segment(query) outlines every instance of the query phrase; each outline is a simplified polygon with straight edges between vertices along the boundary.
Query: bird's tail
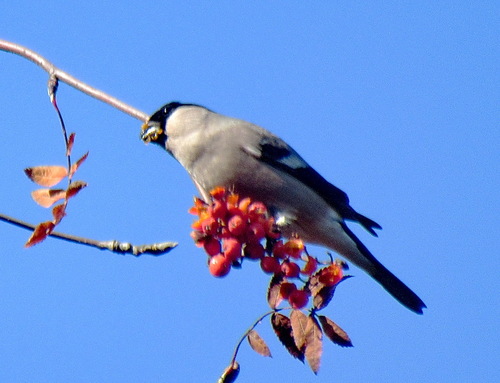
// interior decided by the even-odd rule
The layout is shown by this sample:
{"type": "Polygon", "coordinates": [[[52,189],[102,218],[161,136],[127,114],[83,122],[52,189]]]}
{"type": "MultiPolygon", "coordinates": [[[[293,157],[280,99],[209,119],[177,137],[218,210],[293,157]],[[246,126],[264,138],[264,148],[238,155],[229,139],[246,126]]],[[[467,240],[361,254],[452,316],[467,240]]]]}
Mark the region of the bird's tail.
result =
{"type": "Polygon", "coordinates": [[[338,245],[333,247],[348,259],[366,271],[370,275],[388,292],[403,305],[416,313],[421,314],[426,306],[424,302],[407,286],[376,259],[366,247],[344,223],[340,223],[344,232],[350,239],[351,247],[346,241],[340,249],[338,245]]]}

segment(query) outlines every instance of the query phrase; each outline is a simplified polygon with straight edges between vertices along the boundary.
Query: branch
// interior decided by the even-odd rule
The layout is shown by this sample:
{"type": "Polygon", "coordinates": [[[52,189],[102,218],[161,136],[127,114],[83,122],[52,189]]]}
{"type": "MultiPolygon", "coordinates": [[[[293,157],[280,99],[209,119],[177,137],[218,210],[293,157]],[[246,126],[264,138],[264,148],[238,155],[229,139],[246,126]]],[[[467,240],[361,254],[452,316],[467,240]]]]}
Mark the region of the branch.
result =
{"type": "MultiPolygon", "coordinates": [[[[49,236],[75,243],[97,248],[103,250],[107,250],[121,254],[131,254],[138,257],[144,254],[158,256],[165,254],[177,246],[177,243],[171,242],[167,242],[136,246],[126,242],[120,242],[115,240],[107,241],[99,241],[57,232],[51,232],[49,236]]],[[[0,214],[0,220],[9,223],[27,230],[34,230],[37,226],[2,214],[0,214]]]]}
{"type": "Polygon", "coordinates": [[[48,73],[50,77],[54,77],[76,89],[109,105],[135,118],[144,122],[147,122],[149,115],[121,101],[116,98],[85,83],[77,79],[66,72],[58,68],[42,56],[27,48],[17,44],[0,39],[0,50],[15,54],[25,58],[31,61],[39,66],[48,73]]]}

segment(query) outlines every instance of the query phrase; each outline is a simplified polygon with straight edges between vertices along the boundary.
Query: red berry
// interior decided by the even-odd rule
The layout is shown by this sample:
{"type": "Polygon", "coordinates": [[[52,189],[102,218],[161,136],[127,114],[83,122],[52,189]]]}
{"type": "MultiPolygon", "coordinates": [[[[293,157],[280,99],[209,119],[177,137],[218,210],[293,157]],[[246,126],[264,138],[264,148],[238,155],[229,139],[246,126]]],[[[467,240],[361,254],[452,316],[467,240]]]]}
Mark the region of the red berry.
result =
{"type": "Polygon", "coordinates": [[[304,244],[301,239],[293,238],[289,240],[285,243],[285,245],[286,253],[291,257],[296,259],[300,258],[305,248],[304,244]]]}
{"type": "Polygon", "coordinates": [[[309,295],[306,291],[302,290],[295,290],[289,295],[288,300],[293,309],[301,309],[307,305],[309,299],[309,295]]]}
{"type": "Polygon", "coordinates": [[[307,275],[311,275],[316,271],[317,267],[317,260],[314,258],[310,256],[308,256],[308,259],[306,263],[301,271],[302,274],[307,275]]]}
{"type": "Polygon", "coordinates": [[[242,256],[242,245],[240,241],[239,241],[235,238],[226,238],[223,242],[223,252],[224,254],[231,262],[236,261],[242,256]]]}
{"type": "Polygon", "coordinates": [[[283,298],[284,299],[288,299],[291,293],[297,290],[297,288],[295,284],[290,282],[282,282],[280,288],[280,294],[283,298]]]}
{"type": "Polygon", "coordinates": [[[209,265],[209,271],[213,276],[218,277],[222,277],[226,276],[229,272],[231,268],[231,262],[223,255],[221,253],[210,258],[209,265]]]}
{"type": "Polygon", "coordinates": [[[339,283],[343,276],[343,274],[342,270],[340,266],[334,263],[324,268],[320,271],[319,280],[322,283],[328,286],[332,286],[338,283],[339,283]]]}
{"type": "Polygon", "coordinates": [[[244,252],[246,257],[250,259],[255,259],[253,260],[261,259],[265,254],[265,250],[263,246],[259,243],[247,243],[245,246],[244,252]]]}
{"type": "Polygon", "coordinates": [[[270,274],[274,274],[280,272],[280,265],[278,259],[273,257],[265,256],[261,258],[261,263],[260,263],[262,270],[266,273],[270,274]]]}
{"type": "Polygon", "coordinates": [[[238,207],[242,214],[247,214],[248,208],[251,202],[251,199],[247,197],[240,201],[238,207]]]}
{"type": "Polygon", "coordinates": [[[214,256],[220,253],[221,249],[220,242],[216,239],[213,237],[209,237],[211,238],[207,238],[203,243],[203,246],[206,253],[210,256],[214,256]]]}
{"type": "Polygon", "coordinates": [[[246,230],[247,224],[241,215],[234,215],[229,219],[228,224],[228,228],[231,234],[235,236],[239,236],[243,234],[246,230]]]}
{"type": "Polygon", "coordinates": [[[250,242],[260,242],[265,236],[265,231],[264,227],[261,223],[257,222],[255,222],[250,224],[246,232],[247,241],[250,242]]]}
{"type": "Polygon", "coordinates": [[[219,225],[217,221],[213,217],[209,216],[208,218],[204,219],[201,223],[201,228],[204,234],[208,235],[212,235],[216,234],[219,227],[219,225]]]}
{"type": "Polygon", "coordinates": [[[281,240],[274,243],[272,252],[275,257],[280,258],[285,258],[286,256],[285,248],[283,242],[281,240]]]}
{"type": "Polygon", "coordinates": [[[252,221],[258,218],[262,217],[266,217],[267,213],[267,209],[265,205],[261,202],[255,202],[251,203],[248,207],[248,213],[249,217],[252,221]]]}
{"type": "Polygon", "coordinates": [[[288,261],[284,261],[281,265],[281,270],[284,275],[289,278],[294,278],[298,277],[300,273],[300,269],[299,265],[293,262],[288,261]]]}
{"type": "Polygon", "coordinates": [[[219,200],[215,200],[211,208],[211,214],[216,220],[218,219],[222,219],[222,221],[225,217],[227,212],[227,208],[226,203],[222,202],[219,200]]]}

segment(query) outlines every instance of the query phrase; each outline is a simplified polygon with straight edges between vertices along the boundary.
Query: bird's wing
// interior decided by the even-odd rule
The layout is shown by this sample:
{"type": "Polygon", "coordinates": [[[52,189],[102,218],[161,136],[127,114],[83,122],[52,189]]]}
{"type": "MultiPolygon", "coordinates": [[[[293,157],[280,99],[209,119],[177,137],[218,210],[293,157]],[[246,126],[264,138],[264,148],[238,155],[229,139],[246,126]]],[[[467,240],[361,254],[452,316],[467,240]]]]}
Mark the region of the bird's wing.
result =
{"type": "Polygon", "coordinates": [[[257,145],[252,147],[248,146],[244,147],[245,151],[270,166],[286,173],[300,181],[312,189],[320,196],[345,219],[356,221],[372,234],[377,236],[374,228],[381,229],[380,225],[368,218],[356,212],[349,204],[349,199],[346,193],[329,182],[316,171],[291,147],[278,137],[270,135],[263,135],[257,145]]]}

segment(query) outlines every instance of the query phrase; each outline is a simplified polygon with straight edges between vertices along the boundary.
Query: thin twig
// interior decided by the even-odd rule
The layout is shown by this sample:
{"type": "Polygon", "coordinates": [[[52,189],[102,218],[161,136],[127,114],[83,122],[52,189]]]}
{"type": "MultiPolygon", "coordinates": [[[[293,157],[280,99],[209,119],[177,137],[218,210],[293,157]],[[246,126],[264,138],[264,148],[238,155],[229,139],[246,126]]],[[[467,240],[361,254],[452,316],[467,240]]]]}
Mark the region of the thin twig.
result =
{"type": "Polygon", "coordinates": [[[58,68],[49,61],[37,53],[23,46],[4,40],[0,40],[0,50],[15,54],[23,57],[31,61],[39,66],[52,76],[82,92],[103,102],[143,122],[147,122],[149,115],[121,101],[116,98],[85,83],[77,79],[66,72],[58,68]]]}
{"type": "MultiPolygon", "coordinates": [[[[138,257],[144,254],[158,256],[165,254],[177,246],[177,243],[173,242],[167,242],[136,246],[126,242],[120,242],[115,240],[107,241],[99,241],[58,232],[53,232],[48,235],[53,237],[74,243],[82,244],[88,246],[121,254],[131,254],[138,257]]],[[[37,226],[3,214],[0,214],[0,220],[22,228],[28,230],[34,230],[37,226]]]]}

